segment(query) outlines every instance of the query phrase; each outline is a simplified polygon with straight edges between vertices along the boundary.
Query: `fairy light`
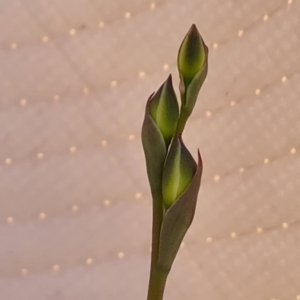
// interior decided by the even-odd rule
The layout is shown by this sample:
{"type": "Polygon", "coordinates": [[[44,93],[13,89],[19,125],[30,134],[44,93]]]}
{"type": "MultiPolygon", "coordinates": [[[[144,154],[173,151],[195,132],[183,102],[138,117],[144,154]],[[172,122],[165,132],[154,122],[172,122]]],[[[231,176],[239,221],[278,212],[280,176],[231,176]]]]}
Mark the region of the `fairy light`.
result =
{"type": "Polygon", "coordinates": [[[285,229],[287,229],[289,227],[288,223],[284,222],[282,224],[282,228],[285,229]]]}
{"type": "Polygon", "coordinates": [[[90,92],[89,88],[84,88],[83,91],[83,93],[87,95],[88,93],[89,95],[89,90],[90,92]]]}
{"type": "Polygon", "coordinates": [[[261,92],[261,90],[260,89],[256,89],[255,91],[255,95],[259,95],[261,92]]]}
{"type": "Polygon", "coordinates": [[[298,296],[297,294],[296,300],[300,300],[300,293],[298,296]]]}
{"type": "Polygon", "coordinates": [[[89,265],[91,265],[93,263],[93,259],[91,258],[87,258],[86,260],[86,264],[89,265]]]}
{"type": "Polygon", "coordinates": [[[263,18],[264,21],[267,21],[269,17],[266,13],[263,18]]]}
{"type": "Polygon", "coordinates": [[[135,139],[135,135],[134,134],[130,134],[128,137],[129,140],[131,141],[135,139]]]}
{"type": "Polygon", "coordinates": [[[206,117],[211,117],[212,113],[210,111],[206,111],[206,117]]]}
{"type": "Polygon", "coordinates": [[[60,270],[60,266],[56,264],[55,266],[54,264],[52,268],[54,272],[58,272],[60,270]]]}
{"type": "Polygon", "coordinates": [[[102,20],[100,23],[99,21],[99,28],[103,28],[105,24],[102,20]]]}
{"type": "Polygon", "coordinates": [[[152,9],[155,9],[156,7],[156,3],[152,2],[150,5],[151,10],[152,9]]]}
{"type": "Polygon", "coordinates": [[[23,268],[22,270],[21,268],[21,274],[22,276],[26,276],[28,273],[28,269],[23,268]]]}
{"type": "Polygon", "coordinates": [[[264,230],[260,227],[258,227],[256,231],[258,233],[260,233],[264,230]]]}
{"type": "Polygon", "coordinates": [[[46,218],[46,214],[42,212],[42,213],[39,214],[39,219],[44,220],[46,218]]]}
{"type": "Polygon", "coordinates": [[[123,252],[119,252],[118,254],[118,258],[121,259],[123,259],[125,255],[123,252]]]}
{"type": "Polygon", "coordinates": [[[12,224],[14,221],[13,217],[8,217],[7,219],[7,223],[10,224],[12,224]]]}
{"type": "Polygon", "coordinates": [[[264,160],[264,164],[268,164],[270,162],[269,158],[265,158],[264,160]]]}
{"type": "Polygon", "coordinates": [[[217,182],[220,180],[220,176],[219,175],[215,175],[214,177],[214,181],[217,182]]]}
{"type": "Polygon", "coordinates": [[[243,35],[244,31],[243,30],[239,30],[238,32],[238,36],[241,37],[243,35]]]}
{"type": "Polygon", "coordinates": [[[231,101],[230,104],[230,106],[235,106],[236,104],[236,102],[235,101],[231,101]]]}
{"type": "Polygon", "coordinates": [[[114,81],[110,81],[112,82],[110,83],[112,87],[115,87],[117,85],[117,81],[113,80],[114,81]]]}
{"type": "Polygon", "coordinates": [[[71,153],[75,153],[77,150],[78,149],[74,146],[71,146],[69,150],[71,153]]]}
{"type": "Polygon", "coordinates": [[[169,68],[169,64],[165,63],[164,65],[163,63],[163,70],[168,70],[169,68]]]}
{"type": "Polygon", "coordinates": [[[109,206],[111,202],[109,201],[111,200],[105,199],[103,202],[103,203],[105,206],[109,206]]]}
{"type": "Polygon", "coordinates": [[[283,83],[287,81],[287,77],[285,76],[284,75],[281,79],[281,80],[283,83]]]}
{"type": "Polygon", "coordinates": [[[245,169],[241,167],[240,169],[239,167],[239,173],[243,173],[245,170],[245,169]]]}
{"type": "Polygon", "coordinates": [[[37,158],[39,159],[43,159],[44,158],[44,154],[40,152],[40,153],[37,154],[37,158]]]}
{"type": "Polygon", "coordinates": [[[138,74],[140,78],[146,77],[145,76],[145,72],[141,71],[142,72],[138,72],[140,73],[138,74]]]}
{"type": "Polygon", "coordinates": [[[295,149],[297,148],[293,148],[290,150],[290,154],[295,154],[297,150],[295,149]]]}
{"type": "Polygon", "coordinates": [[[106,140],[102,140],[101,143],[102,146],[105,147],[107,146],[107,141],[106,140]]]}
{"type": "Polygon", "coordinates": [[[76,34],[76,30],[74,29],[70,29],[69,34],[70,36],[74,36],[76,34]]]}
{"type": "Polygon", "coordinates": [[[72,211],[75,212],[76,212],[80,209],[79,208],[77,205],[73,205],[72,207],[72,211]]]}
{"type": "Polygon", "coordinates": [[[11,49],[15,50],[17,48],[17,44],[15,43],[13,43],[10,45],[11,49]]]}
{"type": "Polygon", "coordinates": [[[212,237],[207,237],[206,239],[206,243],[208,243],[208,244],[212,242],[213,241],[212,237]]]}
{"type": "Polygon", "coordinates": [[[288,3],[289,5],[292,4],[293,0],[288,0],[288,3]]]}
{"type": "Polygon", "coordinates": [[[142,196],[142,194],[138,192],[135,194],[135,198],[138,199],[140,199],[142,196]]]}
{"type": "Polygon", "coordinates": [[[27,99],[24,98],[20,100],[20,105],[22,106],[26,106],[27,102],[27,99]]]}
{"type": "Polygon", "coordinates": [[[232,239],[235,239],[237,236],[238,235],[234,232],[233,231],[230,235],[232,239]]]}
{"type": "Polygon", "coordinates": [[[42,42],[45,43],[47,43],[49,41],[49,37],[47,36],[43,36],[42,38],[42,42]]]}
{"type": "Polygon", "coordinates": [[[126,12],[124,16],[126,20],[127,19],[130,19],[131,17],[131,13],[130,12],[126,12]]]}
{"type": "Polygon", "coordinates": [[[213,43],[213,48],[216,49],[217,49],[219,45],[217,44],[219,43],[213,43]]]}
{"type": "Polygon", "coordinates": [[[10,158],[6,158],[5,161],[6,164],[9,165],[12,163],[12,159],[10,158]]]}
{"type": "Polygon", "coordinates": [[[58,95],[54,95],[53,98],[54,101],[58,101],[60,98],[60,96],[58,95]]]}

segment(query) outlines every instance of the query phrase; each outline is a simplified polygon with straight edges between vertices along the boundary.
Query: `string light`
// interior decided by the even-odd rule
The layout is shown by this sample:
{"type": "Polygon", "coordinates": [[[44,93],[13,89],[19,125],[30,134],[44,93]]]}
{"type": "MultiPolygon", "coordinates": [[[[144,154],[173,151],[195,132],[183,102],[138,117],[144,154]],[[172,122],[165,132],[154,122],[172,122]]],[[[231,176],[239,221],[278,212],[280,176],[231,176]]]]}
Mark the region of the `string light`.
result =
{"type": "Polygon", "coordinates": [[[139,71],[139,77],[141,78],[145,77],[145,72],[141,71],[140,73],[139,71]]]}
{"type": "Polygon", "coordinates": [[[42,42],[45,43],[47,43],[49,41],[49,37],[47,36],[43,36],[42,38],[42,42]]]}
{"type": "Polygon", "coordinates": [[[211,117],[212,113],[210,111],[206,111],[206,117],[211,117]]]}
{"type": "Polygon", "coordinates": [[[124,254],[123,252],[119,252],[118,254],[118,258],[121,259],[123,259],[125,255],[124,254]]]}
{"type": "Polygon", "coordinates": [[[21,274],[22,276],[26,276],[28,274],[28,270],[24,268],[22,269],[21,270],[21,274]]]}
{"type": "Polygon", "coordinates": [[[283,229],[287,229],[289,227],[288,223],[284,222],[283,224],[282,222],[282,227],[283,229]]]}
{"type": "Polygon", "coordinates": [[[243,30],[239,30],[238,32],[238,36],[241,37],[243,35],[244,31],[243,30]]]}
{"type": "Polygon", "coordinates": [[[152,9],[155,9],[156,5],[153,1],[150,5],[151,10],[152,9]]]}
{"type": "Polygon", "coordinates": [[[235,239],[237,236],[238,235],[234,232],[233,231],[230,235],[232,239],[235,239]]]}
{"type": "Polygon", "coordinates": [[[42,153],[38,153],[37,156],[38,159],[43,159],[44,158],[44,154],[42,153]]]}
{"type": "Polygon", "coordinates": [[[99,21],[99,28],[103,28],[105,24],[102,20],[100,23],[99,21]]]}
{"type": "Polygon", "coordinates": [[[107,146],[107,141],[106,140],[102,140],[101,143],[102,146],[105,147],[107,146]]]}
{"type": "Polygon", "coordinates": [[[168,70],[169,68],[169,64],[165,63],[164,65],[163,63],[163,70],[168,70]]]}
{"type": "Polygon", "coordinates": [[[12,224],[14,221],[13,217],[8,217],[7,219],[7,223],[10,224],[12,224]]]}
{"type": "Polygon", "coordinates": [[[128,136],[128,139],[131,141],[135,139],[135,135],[133,134],[132,134],[128,136]]]}
{"type": "Polygon", "coordinates": [[[260,89],[256,89],[255,91],[255,95],[259,95],[261,92],[261,90],[260,89]]]}
{"type": "Polygon", "coordinates": [[[10,46],[12,50],[13,48],[13,50],[17,48],[17,44],[16,43],[12,43],[10,46]]]}
{"type": "Polygon", "coordinates": [[[236,102],[235,101],[231,101],[230,104],[230,106],[235,106],[236,104],[236,102]]]}
{"type": "Polygon", "coordinates": [[[269,17],[266,13],[263,18],[264,21],[267,21],[269,17]]]}
{"type": "Polygon", "coordinates": [[[135,194],[135,198],[138,199],[140,199],[142,196],[142,194],[138,192],[135,194]]]}
{"type": "Polygon", "coordinates": [[[212,237],[207,237],[206,239],[206,243],[211,243],[213,241],[212,237]]]}
{"type": "Polygon", "coordinates": [[[103,202],[103,203],[105,206],[109,206],[111,202],[109,201],[111,200],[105,199],[103,202]]]}
{"type": "Polygon", "coordinates": [[[287,81],[287,77],[285,76],[284,75],[281,79],[281,80],[283,83],[287,81]]]}
{"type": "Polygon", "coordinates": [[[12,163],[12,159],[10,158],[6,158],[5,161],[6,164],[9,165],[12,163]]]}
{"type": "Polygon", "coordinates": [[[114,87],[117,85],[117,81],[113,80],[112,82],[111,80],[111,86],[114,87]]]}
{"type": "Polygon", "coordinates": [[[87,95],[88,93],[89,95],[89,88],[84,88],[83,91],[83,93],[87,95]]]}
{"type": "Polygon", "coordinates": [[[288,3],[289,5],[292,4],[293,0],[288,0],[288,3]]]}
{"type": "Polygon", "coordinates": [[[21,106],[25,106],[27,103],[27,99],[24,98],[20,100],[20,104],[21,106]]]}
{"type": "Polygon", "coordinates": [[[220,176],[219,175],[215,175],[214,177],[214,181],[217,182],[220,180],[220,176]]]}
{"type": "Polygon", "coordinates": [[[74,36],[76,34],[76,30],[74,29],[70,29],[69,34],[70,36],[74,36]]]}
{"type": "Polygon", "coordinates": [[[60,266],[56,264],[55,266],[54,264],[52,268],[54,272],[58,272],[60,270],[60,266]]]}
{"type": "Polygon", "coordinates": [[[296,300],[300,300],[300,295],[297,295],[296,300]]]}
{"type": "Polygon", "coordinates": [[[39,218],[42,220],[44,220],[46,218],[46,214],[42,212],[42,213],[39,214],[39,218]]]}
{"type": "Polygon", "coordinates": [[[86,264],[89,265],[91,265],[93,263],[93,259],[91,258],[87,258],[86,260],[86,264]]]}
{"type": "Polygon", "coordinates": [[[53,95],[53,100],[56,101],[57,101],[61,98],[60,97],[59,95],[55,95],[54,97],[53,95]]]}
{"type": "Polygon", "coordinates": [[[290,150],[290,154],[295,154],[297,150],[295,149],[297,148],[293,148],[290,150]]]}
{"type": "Polygon", "coordinates": [[[217,49],[219,45],[217,44],[219,43],[213,43],[213,48],[216,49],[217,49]]]}
{"type": "Polygon", "coordinates": [[[69,150],[71,153],[75,153],[77,150],[78,149],[74,146],[71,146],[69,150]]]}
{"type": "Polygon", "coordinates": [[[124,16],[125,18],[126,19],[132,18],[131,17],[131,13],[130,12],[126,12],[124,16]]]}
{"type": "Polygon", "coordinates": [[[75,212],[76,212],[80,209],[79,208],[77,205],[73,205],[72,207],[72,211],[75,212]]]}
{"type": "Polygon", "coordinates": [[[239,172],[242,173],[246,170],[245,169],[241,167],[240,169],[239,167],[239,172]]]}
{"type": "Polygon", "coordinates": [[[270,162],[269,158],[265,158],[264,160],[264,164],[268,164],[270,162]]]}
{"type": "Polygon", "coordinates": [[[260,233],[264,230],[260,227],[258,227],[256,231],[258,233],[260,233]]]}

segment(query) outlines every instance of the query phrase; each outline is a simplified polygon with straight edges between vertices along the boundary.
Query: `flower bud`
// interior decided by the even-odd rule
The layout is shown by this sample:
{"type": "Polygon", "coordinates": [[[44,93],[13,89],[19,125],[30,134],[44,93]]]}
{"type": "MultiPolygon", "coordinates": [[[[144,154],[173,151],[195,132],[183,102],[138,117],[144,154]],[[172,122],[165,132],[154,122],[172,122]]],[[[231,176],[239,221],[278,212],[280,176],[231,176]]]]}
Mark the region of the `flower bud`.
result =
{"type": "Polygon", "coordinates": [[[149,108],[150,114],[154,121],[157,125],[161,132],[165,140],[167,146],[168,146],[174,134],[179,116],[179,109],[177,100],[175,92],[172,83],[172,78],[170,74],[167,79],[158,90],[152,97],[150,101],[149,108]]]}
{"type": "Polygon", "coordinates": [[[190,153],[185,146],[182,140],[180,135],[176,135],[173,139],[170,148],[169,152],[167,156],[163,172],[162,184],[162,188],[163,200],[164,204],[167,209],[184,193],[188,186],[191,182],[196,172],[197,168],[197,164],[190,153]]]}
{"type": "Polygon", "coordinates": [[[207,58],[207,54],[205,48],[206,47],[199,32],[194,24],[193,24],[184,39],[180,47],[178,55],[178,69],[181,76],[184,80],[186,86],[191,82],[193,78],[202,68],[207,58]]]}

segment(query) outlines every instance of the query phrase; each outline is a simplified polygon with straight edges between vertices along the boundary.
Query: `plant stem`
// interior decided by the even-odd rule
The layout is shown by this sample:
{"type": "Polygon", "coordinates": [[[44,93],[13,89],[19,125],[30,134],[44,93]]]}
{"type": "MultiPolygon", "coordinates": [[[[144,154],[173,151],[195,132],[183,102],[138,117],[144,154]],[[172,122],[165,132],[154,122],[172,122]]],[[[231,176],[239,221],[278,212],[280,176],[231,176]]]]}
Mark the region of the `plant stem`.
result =
{"type": "Polygon", "coordinates": [[[154,267],[151,267],[150,278],[149,284],[148,295],[147,300],[162,300],[163,298],[164,291],[168,274],[169,273],[161,270],[159,270],[156,266],[152,266],[154,267]]]}
{"type": "Polygon", "coordinates": [[[157,300],[162,299],[166,278],[166,276],[164,280],[163,279],[161,272],[158,272],[156,265],[158,258],[159,250],[160,234],[163,217],[164,212],[162,198],[160,188],[156,189],[158,190],[153,189],[152,192],[153,204],[152,227],[152,236],[151,259],[151,266],[149,282],[148,293],[148,300],[157,300]],[[159,290],[161,293],[161,297],[159,298],[156,296],[159,290]]]}

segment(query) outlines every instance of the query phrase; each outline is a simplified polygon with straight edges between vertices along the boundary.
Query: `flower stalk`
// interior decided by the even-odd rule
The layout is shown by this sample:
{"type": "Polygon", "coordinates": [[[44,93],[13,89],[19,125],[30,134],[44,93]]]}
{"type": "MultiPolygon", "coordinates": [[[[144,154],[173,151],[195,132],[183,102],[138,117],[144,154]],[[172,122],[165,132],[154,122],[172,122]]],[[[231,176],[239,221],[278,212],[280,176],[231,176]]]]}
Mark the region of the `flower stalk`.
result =
{"type": "Polygon", "coordinates": [[[179,86],[181,103],[180,110],[170,75],[157,92],[152,94],[147,101],[142,129],[142,142],[146,161],[147,173],[151,191],[153,205],[151,265],[147,300],[162,300],[168,275],[184,237],[193,220],[196,208],[198,194],[200,187],[203,166],[199,150],[197,163],[182,141],[182,134],[187,121],[193,110],[201,87],[207,75],[207,67],[208,49],[195,25],[192,25],[180,47],[177,62],[180,80],[179,86]]]}

